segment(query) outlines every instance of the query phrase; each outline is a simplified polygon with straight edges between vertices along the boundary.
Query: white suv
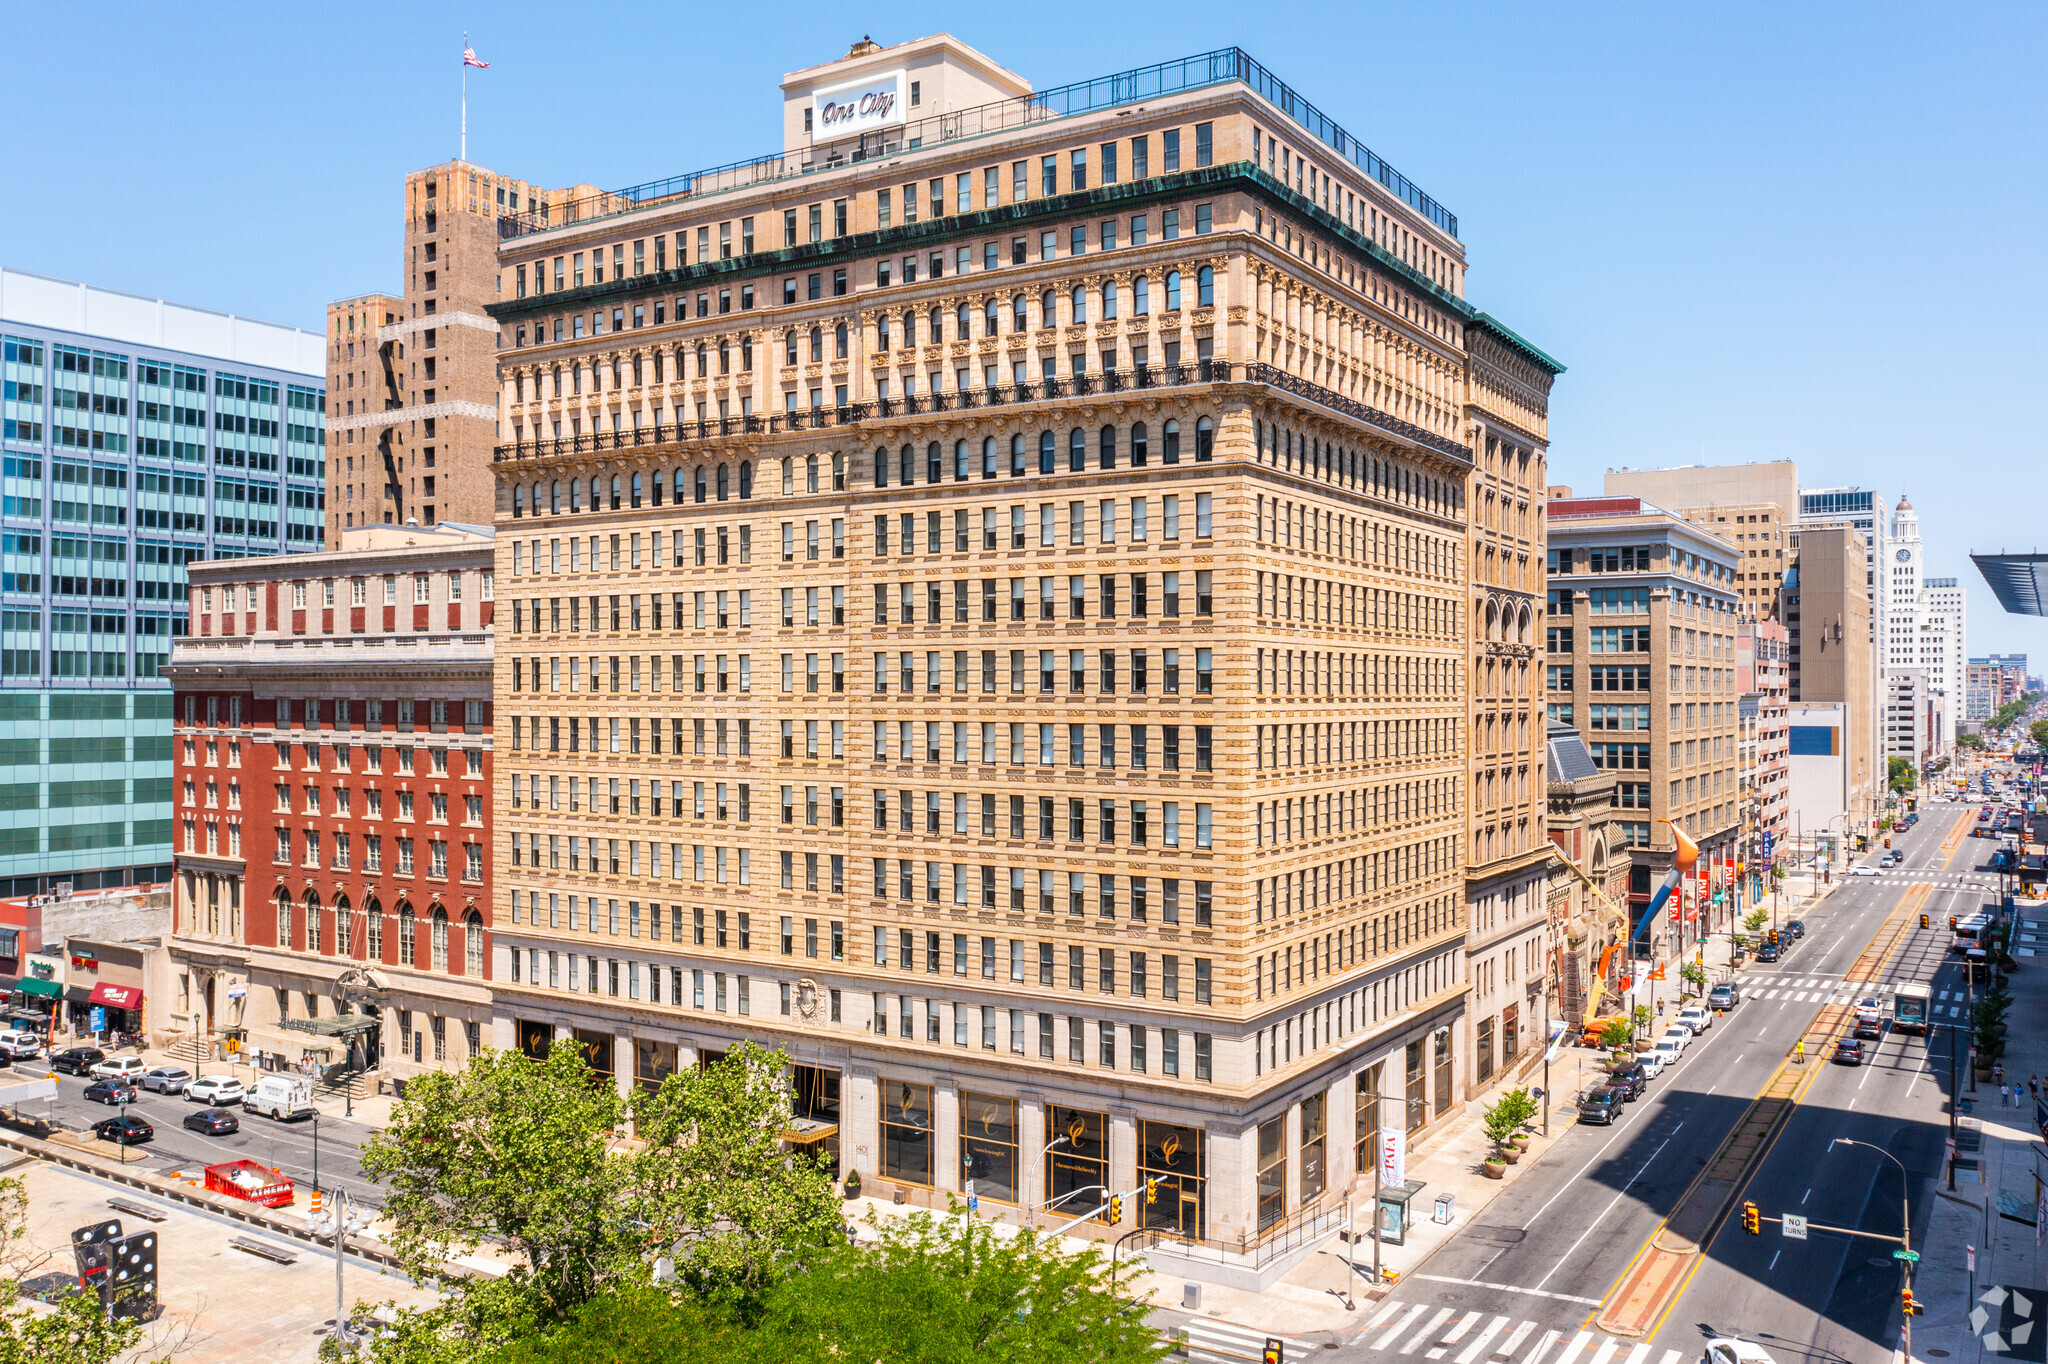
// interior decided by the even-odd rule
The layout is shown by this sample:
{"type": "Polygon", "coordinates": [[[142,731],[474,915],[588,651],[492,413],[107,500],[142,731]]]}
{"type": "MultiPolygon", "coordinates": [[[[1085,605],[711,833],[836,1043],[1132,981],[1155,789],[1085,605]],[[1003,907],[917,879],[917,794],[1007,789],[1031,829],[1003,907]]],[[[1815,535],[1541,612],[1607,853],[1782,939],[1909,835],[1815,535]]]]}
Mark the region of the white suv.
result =
{"type": "Polygon", "coordinates": [[[1702,1033],[1712,1026],[1713,1011],[1703,1005],[1695,1004],[1684,1007],[1676,1017],[1676,1021],[1696,1034],[1702,1033]]]}
{"type": "Polygon", "coordinates": [[[89,1067],[89,1075],[101,1079],[115,1079],[133,1082],[139,1079],[148,1068],[143,1059],[137,1056],[120,1056],[108,1058],[89,1067]]]}

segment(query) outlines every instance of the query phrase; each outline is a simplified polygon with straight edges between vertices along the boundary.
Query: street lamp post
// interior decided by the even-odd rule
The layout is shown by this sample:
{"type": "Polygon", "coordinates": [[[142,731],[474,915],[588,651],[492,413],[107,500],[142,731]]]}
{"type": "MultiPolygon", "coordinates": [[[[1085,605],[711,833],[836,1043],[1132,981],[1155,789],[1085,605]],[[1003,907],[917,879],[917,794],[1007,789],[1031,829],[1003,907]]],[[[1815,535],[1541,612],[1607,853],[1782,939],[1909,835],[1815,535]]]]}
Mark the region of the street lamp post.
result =
{"type": "MultiPolygon", "coordinates": [[[[1069,1141],[1069,1134],[1063,1134],[1046,1145],[1041,1152],[1041,1158],[1039,1163],[1043,1166],[1046,1158],[1054,1148],[1069,1141]]],[[[1033,1204],[1027,1211],[1027,1225],[1035,1225],[1037,1210],[1037,1205],[1033,1204]]],[[[1050,1178],[1048,1170],[1047,1184],[1049,1193],[1050,1178]]]]}
{"type": "MultiPolygon", "coordinates": [[[[1912,1252],[1910,1240],[1910,1202],[1911,1186],[1903,1163],[1882,1147],[1844,1137],[1836,1137],[1830,1146],[1858,1146],[1872,1150],[1883,1156],[1899,1169],[1902,1185],[1902,1232],[1900,1240],[1902,1249],[1910,1256],[1912,1252]]],[[[1911,1327],[1911,1314],[1903,1314],[1902,1353],[1907,1360],[1912,1360],[1911,1327]]],[[[1902,1290],[1910,1291],[1912,1274],[1910,1259],[1901,1259],[1902,1290]]]]}

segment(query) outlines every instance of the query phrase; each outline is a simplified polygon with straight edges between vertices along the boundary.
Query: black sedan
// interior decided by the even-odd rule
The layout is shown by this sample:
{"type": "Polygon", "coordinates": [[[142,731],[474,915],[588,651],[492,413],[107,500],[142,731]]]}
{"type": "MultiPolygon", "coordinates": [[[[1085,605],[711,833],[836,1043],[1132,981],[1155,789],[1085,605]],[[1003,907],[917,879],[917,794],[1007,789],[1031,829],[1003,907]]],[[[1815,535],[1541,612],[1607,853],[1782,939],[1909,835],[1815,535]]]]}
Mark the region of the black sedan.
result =
{"type": "Polygon", "coordinates": [[[109,1105],[131,1104],[137,1101],[138,1089],[129,1081],[113,1079],[101,1079],[86,1087],[82,1095],[86,1100],[109,1105]]]}
{"type": "Polygon", "coordinates": [[[1587,1093],[1578,1103],[1578,1118],[1581,1123],[1603,1125],[1611,1125],[1619,1114],[1623,1100],[1619,1092],[1610,1086],[1602,1086],[1587,1093]]]}
{"type": "Polygon", "coordinates": [[[1619,1094],[1624,1101],[1632,1102],[1647,1090],[1648,1072],[1639,1064],[1630,1062],[1610,1070],[1605,1085],[1619,1094]]]}
{"type": "Polygon", "coordinates": [[[1779,946],[1766,942],[1759,945],[1755,951],[1755,960],[1760,963],[1769,963],[1778,961],[1781,955],[1779,946]]]}
{"type": "Polygon", "coordinates": [[[74,1047],[55,1052],[50,1059],[50,1066],[55,1071],[76,1076],[86,1075],[92,1066],[106,1060],[106,1053],[95,1047],[74,1047]]]}
{"type": "Polygon", "coordinates": [[[1802,920],[1794,919],[1786,923],[1783,931],[1785,935],[1795,939],[1803,938],[1806,930],[1802,920]]]}
{"type": "Polygon", "coordinates": [[[235,1114],[220,1108],[207,1108],[188,1115],[183,1119],[182,1127],[209,1135],[231,1134],[239,1131],[239,1121],[235,1114]]]}
{"type": "Polygon", "coordinates": [[[132,1115],[123,1115],[102,1120],[91,1125],[91,1129],[99,1139],[112,1141],[122,1145],[130,1145],[153,1140],[155,1130],[147,1121],[132,1115]]]}
{"type": "Polygon", "coordinates": [[[1859,1066],[1864,1063],[1866,1053],[1865,1042],[1852,1036],[1836,1040],[1833,1056],[1833,1060],[1838,1063],[1859,1066]]]}

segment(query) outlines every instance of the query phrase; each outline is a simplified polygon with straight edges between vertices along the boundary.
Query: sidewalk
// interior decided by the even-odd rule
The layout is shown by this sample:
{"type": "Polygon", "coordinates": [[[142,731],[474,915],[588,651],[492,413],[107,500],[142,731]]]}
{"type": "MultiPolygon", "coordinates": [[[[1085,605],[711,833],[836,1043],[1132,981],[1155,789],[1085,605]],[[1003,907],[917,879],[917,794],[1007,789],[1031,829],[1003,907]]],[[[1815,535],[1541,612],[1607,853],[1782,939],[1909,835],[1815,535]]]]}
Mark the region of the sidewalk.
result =
{"type": "Polygon", "coordinates": [[[2029,1076],[2048,1078],[2048,901],[2016,899],[2015,968],[2008,984],[2013,997],[2003,1062],[2008,1083],[2016,1079],[2022,1088],[2021,1107],[2000,1108],[1997,1083],[1980,1081],[1973,1096],[1964,1077],[1962,1098],[1972,1106],[1959,1120],[1962,1140],[1954,1194],[1938,1180],[1926,1228],[1917,1232],[1915,1247],[1923,1257],[1915,1275],[1915,1293],[1926,1312],[1914,1322],[1914,1359],[1948,1357],[1962,1364],[1998,1357],[1986,1350],[1968,1322],[1973,1307],[1993,1284],[2020,1287],[2032,1297],[2039,1323],[2039,1286],[2048,1281],[2047,1228],[2026,1224],[2037,1216],[2039,1179],[2048,1179],[2048,1160],[2043,1159],[2041,1115],[2023,1089],[2029,1076]],[[1981,1138],[1976,1170],[1968,1168],[1971,1133],[1981,1138]],[[1968,1269],[1968,1248],[1975,1247],[1975,1273],[1968,1269]]]}
{"type": "MultiPolygon", "coordinates": [[[[397,1099],[388,1095],[362,1094],[350,1101],[343,1095],[322,1092],[316,1088],[314,1103],[323,1119],[340,1119],[378,1128],[388,1127],[397,1099]]],[[[137,1051],[149,1067],[178,1065],[197,1075],[229,1074],[250,1087],[259,1075],[269,1073],[247,1064],[211,1060],[196,1066],[189,1060],[173,1055],[168,1049],[149,1047],[137,1051]]],[[[127,1054],[106,1048],[110,1054],[127,1054]]],[[[61,1045],[75,1045],[67,1041],[61,1045]]]]}

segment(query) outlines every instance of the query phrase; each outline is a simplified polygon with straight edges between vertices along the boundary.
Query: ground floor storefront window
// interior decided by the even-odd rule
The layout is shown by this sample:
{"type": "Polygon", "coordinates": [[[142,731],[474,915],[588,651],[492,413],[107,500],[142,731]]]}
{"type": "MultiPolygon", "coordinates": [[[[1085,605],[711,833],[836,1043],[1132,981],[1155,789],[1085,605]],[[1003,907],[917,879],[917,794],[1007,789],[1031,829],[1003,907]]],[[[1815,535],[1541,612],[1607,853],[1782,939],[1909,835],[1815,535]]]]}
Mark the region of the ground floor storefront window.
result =
{"type": "Polygon", "coordinates": [[[1152,1190],[1152,1198],[1143,1204],[1143,1225],[1172,1231],[1192,1239],[1201,1239],[1206,1233],[1206,1182],[1204,1132],[1199,1128],[1143,1120],[1140,1125],[1140,1175],[1152,1190]]]}
{"type": "Polygon", "coordinates": [[[1287,1171],[1286,1120],[1284,1115],[1263,1122],[1258,1129],[1257,1213],[1259,1230],[1263,1231],[1281,1220],[1285,1214],[1285,1191],[1287,1171]]]}
{"type": "Polygon", "coordinates": [[[929,1187],[933,1184],[934,1141],[931,1086],[886,1079],[880,1084],[883,1103],[881,1120],[882,1176],[900,1183],[929,1187]]]}
{"type": "Polygon", "coordinates": [[[1018,1183],[1017,1109],[1013,1099],[963,1092],[961,1096],[961,1155],[966,1179],[973,1181],[973,1193],[981,1199],[1014,1204],[1019,1200],[1018,1183]]]}
{"type": "Polygon", "coordinates": [[[1049,1108],[1048,1195],[1047,1210],[1075,1215],[1107,1201],[1108,1170],[1105,1114],[1058,1107],[1049,1108]]]}

